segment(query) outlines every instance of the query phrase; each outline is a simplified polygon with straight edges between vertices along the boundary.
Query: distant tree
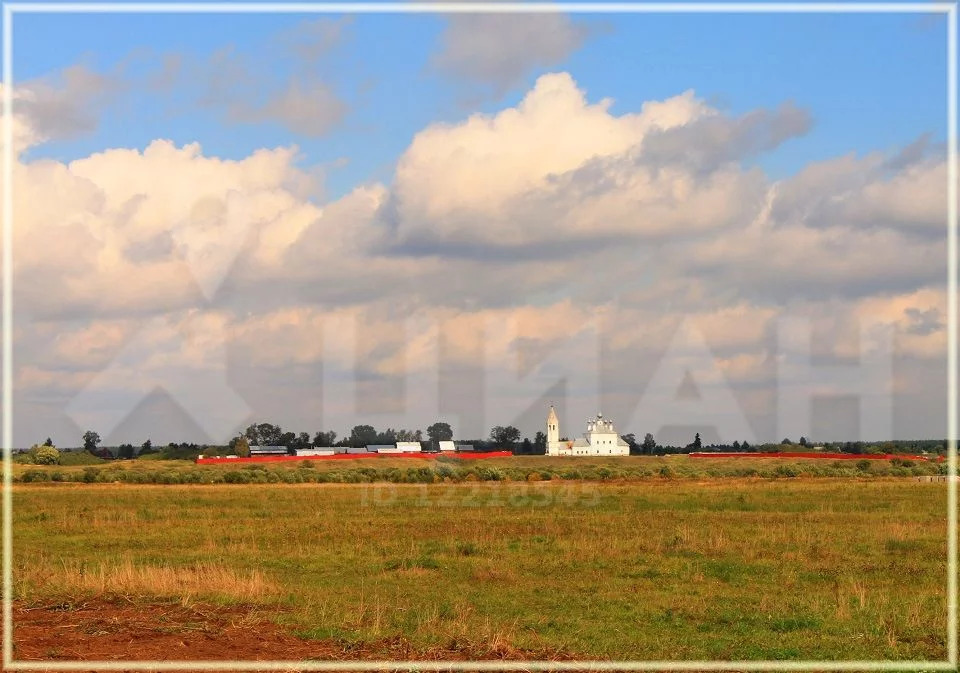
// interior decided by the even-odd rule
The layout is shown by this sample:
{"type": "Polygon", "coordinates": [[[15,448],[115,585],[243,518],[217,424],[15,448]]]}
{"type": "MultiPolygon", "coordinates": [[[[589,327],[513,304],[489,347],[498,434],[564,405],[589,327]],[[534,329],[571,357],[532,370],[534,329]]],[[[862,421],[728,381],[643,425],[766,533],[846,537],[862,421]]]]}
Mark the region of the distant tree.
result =
{"type": "Polygon", "coordinates": [[[327,432],[319,431],[315,435],[313,441],[313,446],[318,447],[328,447],[333,446],[336,439],[337,433],[332,431],[327,432]]]}
{"type": "Polygon", "coordinates": [[[694,441],[692,447],[694,451],[700,451],[702,448],[702,443],[701,438],[699,433],[696,433],[694,441]]]}
{"type": "Polygon", "coordinates": [[[269,445],[276,446],[283,445],[282,441],[284,433],[281,427],[269,423],[251,424],[245,431],[243,435],[247,438],[249,445],[269,445]]]}
{"type": "Polygon", "coordinates": [[[528,455],[533,454],[533,444],[529,438],[524,438],[517,452],[521,454],[528,455]]]}
{"type": "Polygon", "coordinates": [[[407,438],[408,434],[407,431],[401,429],[399,432],[392,428],[387,428],[387,429],[377,434],[375,441],[370,443],[382,444],[384,445],[393,444],[398,441],[413,441],[407,438]]]}
{"type": "Polygon", "coordinates": [[[781,445],[792,445],[793,443],[789,438],[785,438],[781,441],[781,445]]]}
{"type": "Polygon", "coordinates": [[[547,441],[546,436],[542,431],[538,431],[535,436],[533,441],[534,447],[534,452],[538,454],[546,454],[546,445],[547,441]]]}
{"type": "Polygon", "coordinates": [[[352,428],[349,439],[350,445],[357,448],[366,446],[370,444],[376,444],[378,437],[378,433],[371,425],[357,425],[352,428]]]}
{"type": "Polygon", "coordinates": [[[735,451],[739,451],[741,447],[740,442],[735,440],[732,446],[733,450],[735,451]]]}
{"type": "Polygon", "coordinates": [[[44,446],[53,447],[54,445],[52,440],[49,436],[42,445],[44,446]]]}
{"type": "Polygon", "coordinates": [[[295,449],[306,449],[311,445],[311,441],[309,433],[305,432],[300,432],[297,436],[295,449]]]}
{"type": "Polygon", "coordinates": [[[59,464],[60,460],[60,453],[56,448],[51,445],[44,444],[42,445],[34,445],[29,452],[31,462],[38,465],[48,465],[59,464]]]}
{"type": "Polygon", "coordinates": [[[629,433],[621,436],[623,440],[627,442],[629,446],[629,452],[632,456],[639,453],[639,445],[636,440],[636,437],[634,433],[629,433]]]}
{"type": "Polygon", "coordinates": [[[119,445],[118,450],[117,457],[121,459],[132,459],[134,456],[135,450],[132,444],[127,443],[119,445]]]}
{"type": "Polygon", "coordinates": [[[141,444],[140,455],[147,454],[155,452],[154,451],[151,440],[148,439],[141,444]]]}
{"type": "Polygon", "coordinates": [[[233,447],[238,457],[250,457],[250,445],[246,435],[239,437],[233,447]]]}
{"type": "Polygon", "coordinates": [[[750,444],[745,440],[744,441],[741,445],[741,449],[744,451],[749,451],[751,448],[750,444]]]}
{"type": "Polygon", "coordinates": [[[93,431],[88,431],[83,434],[84,449],[91,453],[95,453],[101,441],[99,434],[93,431]]]}
{"type": "Polygon", "coordinates": [[[657,445],[654,436],[650,433],[646,433],[643,442],[641,446],[642,453],[648,455],[653,455],[656,451],[657,445]]]}
{"type": "Polygon", "coordinates": [[[799,444],[800,446],[805,447],[808,445],[807,439],[803,436],[800,437],[799,444]]]}
{"type": "Polygon", "coordinates": [[[496,426],[491,430],[490,439],[495,445],[503,447],[511,447],[519,441],[521,435],[520,430],[513,426],[496,426]]]}
{"type": "Polygon", "coordinates": [[[427,427],[426,433],[431,442],[448,441],[453,439],[453,431],[451,427],[448,423],[439,421],[427,427]]]}

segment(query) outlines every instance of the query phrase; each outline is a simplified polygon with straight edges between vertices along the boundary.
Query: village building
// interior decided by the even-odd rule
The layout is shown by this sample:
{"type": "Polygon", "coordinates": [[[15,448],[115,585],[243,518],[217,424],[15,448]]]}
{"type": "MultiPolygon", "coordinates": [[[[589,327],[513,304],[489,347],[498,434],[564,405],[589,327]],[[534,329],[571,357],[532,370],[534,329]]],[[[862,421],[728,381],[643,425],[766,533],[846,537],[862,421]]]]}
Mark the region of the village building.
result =
{"type": "Polygon", "coordinates": [[[603,418],[602,414],[598,413],[596,417],[587,421],[585,434],[575,440],[560,440],[559,423],[555,409],[551,404],[546,423],[547,455],[556,456],[622,456],[629,455],[629,444],[624,440],[617,433],[612,420],[603,418]]]}

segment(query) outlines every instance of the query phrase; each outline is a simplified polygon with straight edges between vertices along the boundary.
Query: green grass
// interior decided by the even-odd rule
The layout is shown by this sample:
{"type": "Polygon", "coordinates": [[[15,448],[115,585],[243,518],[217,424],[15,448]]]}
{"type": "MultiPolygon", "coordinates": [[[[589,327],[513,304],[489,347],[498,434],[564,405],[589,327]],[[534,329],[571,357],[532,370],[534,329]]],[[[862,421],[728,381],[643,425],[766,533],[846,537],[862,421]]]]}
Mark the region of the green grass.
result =
{"type": "Polygon", "coordinates": [[[117,461],[102,461],[87,454],[74,454],[69,459],[77,464],[48,466],[14,465],[13,480],[24,483],[59,482],[165,484],[332,483],[420,483],[482,481],[609,481],[665,479],[704,480],[735,478],[788,479],[811,477],[833,477],[866,479],[946,474],[946,463],[920,462],[910,467],[896,465],[891,461],[873,461],[869,470],[859,469],[855,460],[834,461],[806,459],[720,458],[692,459],[684,455],[665,457],[593,457],[567,458],[536,456],[522,456],[477,460],[448,456],[431,459],[385,457],[368,459],[300,460],[271,463],[212,464],[198,465],[190,461],[153,458],[117,461]]]}
{"type": "Polygon", "coordinates": [[[479,482],[430,484],[142,486],[95,484],[17,485],[14,495],[16,597],[29,602],[81,597],[91,587],[76,585],[94,569],[106,578],[112,564],[121,564],[119,585],[135,601],[152,568],[166,569],[165,586],[184,586],[209,601],[249,601],[248,595],[228,591],[234,576],[264,590],[260,602],[278,608],[275,618],[302,636],[369,642],[400,636],[425,649],[455,641],[502,642],[529,649],[555,648],[585,658],[644,659],[943,659],[946,655],[945,485],[886,479],[674,480],[655,479],[631,482],[479,482]],[[196,586],[198,566],[219,574],[207,596],[196,586]],[[170,576],[169,568],[181,569],[186,579],[170,576]]]}

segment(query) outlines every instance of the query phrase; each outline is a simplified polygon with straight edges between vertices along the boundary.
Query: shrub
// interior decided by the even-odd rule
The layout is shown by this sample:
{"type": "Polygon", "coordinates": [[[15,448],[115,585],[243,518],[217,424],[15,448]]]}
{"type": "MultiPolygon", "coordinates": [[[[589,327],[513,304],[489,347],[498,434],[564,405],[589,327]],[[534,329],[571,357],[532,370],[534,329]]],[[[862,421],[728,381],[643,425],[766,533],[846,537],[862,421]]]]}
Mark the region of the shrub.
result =
{"type": "Polygon", "coordinates": [[[30,451],[32,462],[37,465],[50,465],[59,464],[60,460],[60,452],[53,446],[42,445],[32,447],[30,451]]]}
{"type": "Polygon", "coordinates": [[[863,471],[869,471],[871,468],[871,461],[865,459],[857,461],[856,466],[858,470],[863,471]]]}
{"type": "Polygon", "coordinates": [[[778,476],[787,477],[796,477],[799,473],[796,467],[791,465],[778,465],[774,471],[774,475],[778,476]]]}
{"type": "Polygon", "coordinates": [[[22,474],[20,479],[22,483],[41,482],[50,481],[50,476],[47,472],[40,470],[28,470],[22,474]]]}
{"type": "Polygon", "coordinates": [[[250,472],[247,472],[239,470],[227,471],[223,476],[224,482],[231,484],[245,484],[250,483],[250,472]]]}

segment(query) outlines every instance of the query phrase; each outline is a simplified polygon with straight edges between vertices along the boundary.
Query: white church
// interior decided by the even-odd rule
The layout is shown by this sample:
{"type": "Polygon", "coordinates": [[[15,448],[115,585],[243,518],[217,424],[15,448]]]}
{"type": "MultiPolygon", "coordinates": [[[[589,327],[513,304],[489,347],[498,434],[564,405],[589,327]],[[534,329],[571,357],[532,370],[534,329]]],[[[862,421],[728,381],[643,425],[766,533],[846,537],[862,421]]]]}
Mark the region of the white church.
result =
{"type": "Polygon", "coordinates": [[[602,414],[598,413],[596,418],[588,420],[586,431],[580,439],[560,441],[558,417],[552,404],[546,422],[547,428],[547,455],[554,456],[624,456],[629,455],[629,444],[618,435],[614,427],[612,420],[604,419],[602,414]]]}

